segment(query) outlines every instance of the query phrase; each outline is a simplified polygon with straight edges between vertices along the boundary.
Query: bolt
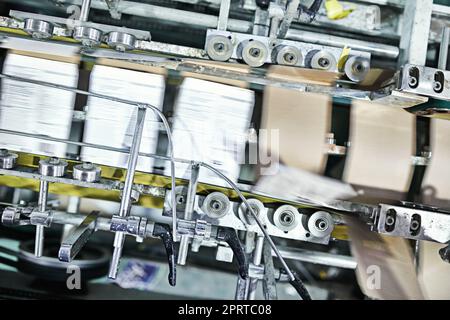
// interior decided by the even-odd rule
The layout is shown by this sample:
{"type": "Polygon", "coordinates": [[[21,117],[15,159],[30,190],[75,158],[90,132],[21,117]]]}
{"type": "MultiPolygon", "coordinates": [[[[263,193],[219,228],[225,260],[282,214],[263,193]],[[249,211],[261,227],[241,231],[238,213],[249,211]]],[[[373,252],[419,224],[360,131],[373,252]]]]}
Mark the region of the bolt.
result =
{"type": "Polygon", "coordinates": [[[291,53],[286,53],[284,56],[284,60],[287,62],[293,62],[295,59],[295,55],[291,53]]]}
{"type": "Polygon", "coordinates": [[[256,58],[260,56],[261,52],[261,50],[257,48],[251,48],[249,51],[250,55],[256,58]]]}
{"type": "Polygon", "coordinates": [[[393,217],[389,216],[386,218],[386,225],[390,226],[394,225],[395,221],[395,219],[393,217]]]}
{"type": "Polygon", "coordinates": [[[219,43],[215,43],[214,46],[213,45],[215,51],[218,52],[223,52],[225,49],[225,44],[221,42],[217,42],[219,43]]]}
{"type": "Polygon", "coordinates": [[[418,81],[416,77],[414,77],[410,76],[409,78],[408,76],[408,85],[411,87],[415,87],[417,85],[418,81]]]}
{"type": "Polygon", "coordinates": [[[364,71],[364,66],[360,63],[358,62],[354,64],[352,69],[354,69],[352,70],[356,73],[360,73],[364,71]]]}
{"type": "Polygon", "coordinates": [[[411,222],[411,230],[415,231],[418,230],[420,225],[418,221],[414,220],[411,222]]]}
{"type": "Polygon", "coordinates": [[[442,85],[439,81],[435,81],[433,84],[433,87],[434,91],[440,91],[442,89],[442,85]]]}
{"type": "Polygon", "coordinates": [[[216,201],[211,202],[211,207],[215,210],[219,210],[221,208],[221,204],[220,202],[215,200],[216,201]]]}
{"type": "Polygon", "coordinates": [[[280,216],[280,221],[283,225],[288,226],[292,224],[294,220],[292,213],[287,211],[288,212],[282,212],[282,214],[280,216]]]}
{"type": "Polygon", "coordinates": [[[328,224],[325,220],[321,219],[318,219],[315,224],[317,228],[321,231],[323,231],[327,229],[328,228],[328,224]]]}
{"type": "Polygon", "coordinates": [[[324,67],[322,68],[327,68],[330,64],[330,63],[329,59],[325,58],[321,57],[323,58],[319,58],[318,62],[319,66],[324,67]]]}
{"type": "Polygon", "coordinates": [[[83,162],[82,164],[82,168],[88,170],[90,170],[94,168],[94,165],[90,162],[83,162]]]}
{"type": "Polygon", "coordinates": [[[56,165],[60,163],[60,162],[59,158],[55,157],[51,157],[50,159],[49,157],[48,163],[51,164],[56,165]]]}

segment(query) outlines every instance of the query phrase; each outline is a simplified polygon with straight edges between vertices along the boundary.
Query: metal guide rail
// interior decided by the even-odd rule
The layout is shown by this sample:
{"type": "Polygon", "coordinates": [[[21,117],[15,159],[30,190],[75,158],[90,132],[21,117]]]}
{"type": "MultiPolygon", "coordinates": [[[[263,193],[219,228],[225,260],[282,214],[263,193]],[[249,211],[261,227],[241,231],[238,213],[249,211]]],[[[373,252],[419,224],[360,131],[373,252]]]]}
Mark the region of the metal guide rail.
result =
{"type": "MultiPolygon", "coordinates": [[[[250,72],[246,69],[234,68],[228,68],[228,64],[218,61],[221,65],[211,64],[205,56],[206,52],[202,50],[174,45],[152,42],[148,50],[154,53],[136,50],[124,52],[113,50],[104,45],[96,48],[82,47],[79,52],[72,42],[67,42],[71,38],[63,37],[55,37],[50,41],[25,37],[26,33],[20,29],[10,28],[10,18],[0,19],[0,47],[15,50],[26,50],[31,47],[44,54],[52,54],[53,50],[79,56],[110,59],[157,67],[209,76],[214,76],[263,86],[272,85],[314,93],[326,94],[338,98],[365,100],[403,108],[413,107],[428,102],[427,96],[400,90],[397,86],[396,76],[382,87],[376,88],[355,87],[356,82],[338,79],[335,72],[333,83],[325,83],[316,79],[330,78],[330,71],[337,71],[337,63],[341,50],[333,47],[328,51],[324,51],[322,46],[296,42],[292,48],[284,43],[292,43],[287,40],[277,41],[281,44],[277,46],[278,58],[296,61],[297,66],[285,65],[286,68],[312,68],[314,73],[304,75],[300,77],[286,77],[282,74],[272,73],[262,76],[258,71],[250,72]],[[175,56],[183,56],[188,59],[174,59],[175,56]],[[294,56],[290,53],[294,47],[294,56]]],[[[346,60],[355,68],[367,71],[366,53],[360,51],[357,56],[346,60]]],[[[227,38],[214,36],[208,38],[213,42],[212,46],[221,47],[231,40],[227,38]]],[[[257,42],[249,41],[253,36],[242,34],[238,36],[244,38],[252,44],[257,42]]],[[[239,46],[232,42],[232,52],[237,52],[239,46]]],[[[358,75],[349,73],[348,77],[362,79],[358,75]]],[[[223,33],[219,31],[211,31],[212,34],[223,33]]],[[[249,51],[254,51],[250,46],[249,51]]]]}
{"type": "Polygon", "coordinates": [[[252,67],[259,67],[266,63],[293,66],[301,66],[314,69],[345,73],[351,81],[359,82],[364,79],[370,68],[371,53],[356,50],[352,50],[345,67],[338,68],[338,63],[341,59],[342,49],[334,47],[304,43],[296,41],[271,39],[270,37],[217,30],[208,30],[206,39],[205,50],[152,42],[150,32],[89,22],[83,19],[72,21],[62,18],[17,11],[10,11],[11,18],[0,17],[0,26],[21,30],[36,39],[43,40],[59,37],[67,41],[75,41],[88,48],[94,48],[102,46],[111,48],[121,52],[137,50],[144,51],[154,51],[192,58],[209,59],[217,61],[240,60],[252,67]]]}
{"type": "MultiPolygon", "coordinates": [[[[372,100],[383,104],[406,108],[422,104],[428,102],[429,92],[423,92],[408,90],[399,85],[400,72],[378,88],[358,87],[358,83],[364,80],[370,69],[371,53],[352,49],[346,53],[340,48],[306,42],[302,42],[212,29],[208,30],[205,42],[205,50],[151,41],[149,33],[146,37],[138,30],[99,25],[108,34],[114,33],[117,37],[112,43],[107,36],[99,37],[99,42],[90,39],[80,40],[74,33],[77,29],[64,29],[67,19],[13,11],[10,14],[18,18],[0,17],[0,42],[4,48],[16,49],[16,43],[18,47],[29,46],[50,54],[54,45],[67,43],[68,47],[62,50],[75,54],[74,44],[81,44],[79,54],[95,58],[105,58],[128,61],[135,63],[207,75],[212,75],[259,85],[275,85],[310,92],[327,94],[336,97],[352,99],[372,100]],[[229,69],[225,66],[208,65],[208,59],[221,63],[229,61],[241,61],[254,68],[267,64],[277,64],[289,68],[304,68],[316,70],[318,77],[320,72],[331,72],[346,75],[341,81],[336,76],[333,84],[318,84],[313,75],[311,80],[303,77],[298,79],[269,74],[265,76],[247,70],[229,69]],[[24,20],[34,21],[27,30],[24,20]],[[20,38],[30,34],[29,43],[22,43],[28,39],[20,38]],[[131,36],[137,37],[132,46],[130,40],[131,36]],[[42,32],[48,28],[53,32],[42,32]],[[121,38],[116,35],[123,32],[121,38]]],[[[85,22],[74,22],[76,26],[85,22]]],[[[439,98],[445,97],[442,93],[439,98]]],[[[93,36],[88,32],[88,37],[93,36]]]]}

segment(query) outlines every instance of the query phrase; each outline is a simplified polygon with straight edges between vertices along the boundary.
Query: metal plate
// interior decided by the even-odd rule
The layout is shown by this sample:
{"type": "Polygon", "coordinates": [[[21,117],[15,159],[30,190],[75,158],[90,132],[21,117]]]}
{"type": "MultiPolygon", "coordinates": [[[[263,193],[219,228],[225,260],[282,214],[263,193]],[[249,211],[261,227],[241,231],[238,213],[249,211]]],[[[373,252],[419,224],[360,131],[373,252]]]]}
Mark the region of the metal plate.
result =
{"type": "Polygon", "coordinates": [[[426,240],[444,243],[450,242],[450,214],[443,213],[404,207],[400,206],[395,206],[382,204],[380,207],[378,222],[376,225],[376,231],[384,234],[418,240],[426,240]],[[417,233],[411,232],[411,225],[413,221],[420,219],[420,224],[417,233]],[[389,223],[390,219],[395,211],[395,218],[393,223],[389,223]],[[388,228],[391,224],[392,229],[388,228]]]}
{"type": "MultiPolygon", "coordinates": [[[[208,29],[207,34],[207,38],[212,37],[215,35],[219,35],[227,37],[231,37],[231,40],[234,45],[233,53],[231,58],[236,59],[240,59],[238,47],[241,42],[251,40],[251,39],[259,41],[267,47],[269,51],[265,63],[274,63],[272,60],[272,50],[280,45],[291,46],[301,51],[302,57],[306,57],[310,51],[319,50],[323,50],[328,52],[338,61],[342,53],[342,49],[334,47],[330,47],[282,39],[272,40],[267,37],[238,33],[208,29]]],[[[371,56],[370,53],[353,50],[351,55],[366,58],[370,60],[371,56]]],[[[305,66],[305,59],[303,58],[298,61],[298,66],[305,66]]],[[[329,70],[332,71],[338,71],[336,66],[335,70],[329,70]]]]}
{"type": "Polygon", "coordinates": [[[402,69],[399,86],[399,91],[432,97],[443,100],[447,100],[450,101],[450,71],[443,70],[422,66],[410,64],[406,64],[402,69]],[[436,87],[435,83],[440,83],[441,88],[436,87]]]}

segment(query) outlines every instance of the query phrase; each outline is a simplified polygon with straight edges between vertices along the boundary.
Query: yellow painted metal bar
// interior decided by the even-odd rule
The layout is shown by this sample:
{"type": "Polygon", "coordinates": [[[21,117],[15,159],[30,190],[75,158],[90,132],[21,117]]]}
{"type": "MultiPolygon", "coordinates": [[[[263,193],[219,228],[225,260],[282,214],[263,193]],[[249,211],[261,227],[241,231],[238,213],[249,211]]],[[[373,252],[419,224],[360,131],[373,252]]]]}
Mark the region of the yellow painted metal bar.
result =
{"type": "MultiPolygon", "coordinates": [[[[49,192],[55,194],[113,201],[120,202],[119,192],[115,190],[105,190],[81,187],[68,184],[56,183],[49,184],[49,192]]],[[[170,189],[170,177],[151,173],[140,172],[136,172],[134,182],[139,184],[170,189]]],[[[39,181],[34,179],[0,175],[0,185],[16,188],[30,189],[37,192],[39,189],[39,181]]],[[[224,193],[231,199],[238,199],[238,196],[233,189],[203,183],[199,183],[197,191],[202,194],[207,194],[211,192],[218,191],[224,193]]],[[[17,152],[19,154],[18,165],[38,169],[39,160],[49,157],[29,153],[17,152]]],[[[126,174],[126,169],[104,166],[100,166],[102,169],[102,178],[120,181],[124,181],[126,174]]],[[[142,194],[137,205],[149,208],[162,208],[164,203],[164,199],[142,194]]],[[[269,197],[262,196],[244,192],[245,197],[258,199],[264,203],[279,204],[284,204],[289,202],[269,197]]],[[[348,240],[347,226],[336,226],[331,236],[336,239],[344,240],[348,240]]],[[[71,173],[73,166],[81,162],[70,160],[66,160],[68,163],[68,172],[71,173]]],[[[188,181],[181,179],[177,179],[176,185],[187,185],[188,181]]],[[[299,204],[291,203],[298,206],[299,204]]]]}

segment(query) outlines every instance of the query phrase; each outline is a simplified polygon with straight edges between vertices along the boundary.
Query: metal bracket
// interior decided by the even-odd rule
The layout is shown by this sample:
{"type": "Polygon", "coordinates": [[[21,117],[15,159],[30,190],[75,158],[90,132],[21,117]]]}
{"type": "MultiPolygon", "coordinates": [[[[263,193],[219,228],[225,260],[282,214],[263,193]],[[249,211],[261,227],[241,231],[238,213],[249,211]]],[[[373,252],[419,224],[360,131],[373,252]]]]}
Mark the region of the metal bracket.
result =
{"type": "Polygon", "coordinates": [[[37,211],[39,210],[35,210],[29,215],[30,219],[30,224],[33,225],[39,226],[50,227],[52,220],[52,212],[53,211],[49,210],[43,212],[37,211]]]}
{"type": "Polygon", "coordinates": [[[71,262],[81,250],[88,240],[91,235],[95,231],[97,218],[99,213],[98,211],[93,211],[83,220],[81,224],[71,231],[61,245],[58,254],[58,260],[65,262],[71,262]]]}

